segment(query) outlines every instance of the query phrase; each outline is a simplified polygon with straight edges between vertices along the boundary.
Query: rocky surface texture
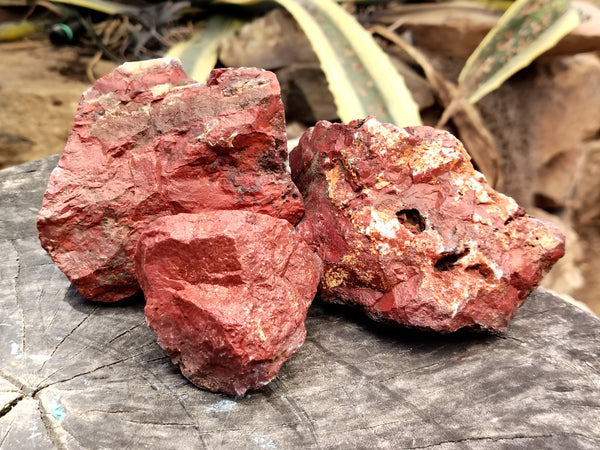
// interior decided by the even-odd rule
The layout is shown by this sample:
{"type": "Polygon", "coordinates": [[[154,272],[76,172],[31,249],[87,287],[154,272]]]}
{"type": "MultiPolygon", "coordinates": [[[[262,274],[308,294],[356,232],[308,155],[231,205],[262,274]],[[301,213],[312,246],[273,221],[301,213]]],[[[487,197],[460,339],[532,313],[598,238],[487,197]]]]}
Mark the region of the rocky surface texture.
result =
{"type": "Polygon", "coordinates": [[[186,377],[195,384],[206,389],[240,395],[264,385],[276,376],[281,366],[303,343],[306,335],[304,320],[317,289],[322,263],[285,220],[245,211],[216,211],[198,214],[182,214],[156,219],[140,237],[136,259],[136,269],[146,297],[146,316],[148,323],[158,336],[158,342],[186,377]]]}
{"type": "Polygon", "coordinates": [[[272,73],[256,69],[221,69],[213,71],[205,84],[196,83],[185,74],[178,60],[167,59],[125,64],[95,83],[82,97],[68,142],[57,168],[52,174],[38,218],[38,228],[42,245],[83,296],[91,300],[114,301],[133,295],[139,288],[135,275],[133,258],[138,238],[144,228],[158,216],[222,209],[245,209],[286,219],[294,225],[302,216],[304,203],[285,169],[287,158],[284,113],[277,79],[272,73]]]}
{"type": "Polygon", "coordinates": [[[370,118],[345,125],[322,121],[306,132],[290,156],[292,174],[303,195],[308,210],[298,229],[323,260],[322,297],[326,300],[361,306],[372,318],[446,332],[464,327],[503,331],[529,293],[564,252],[564,237],[555,225],[529,216],[512,199],[494,191],[473,168],[468,155],[460,142],[448,133],[427,127],[399,128],[370,118]]]}

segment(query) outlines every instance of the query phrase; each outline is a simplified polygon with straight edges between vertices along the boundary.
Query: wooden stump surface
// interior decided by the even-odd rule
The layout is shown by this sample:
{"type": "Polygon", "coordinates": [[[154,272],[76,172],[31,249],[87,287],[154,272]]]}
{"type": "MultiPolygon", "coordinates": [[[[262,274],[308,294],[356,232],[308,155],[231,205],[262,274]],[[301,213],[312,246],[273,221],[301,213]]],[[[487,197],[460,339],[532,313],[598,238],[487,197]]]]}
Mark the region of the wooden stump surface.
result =
{"type": "Polygon", "coordinates": [[[92,303],[82,298],[39,245],[35,221],[50,172],[56,166],[57,156],[0,171],[0,424],[0,449],[195,449],[384,448],[471,449],[508,448],[599,449],[600,441],[600,320],[543,290],[536,290],[518,313],[504,336],[466,333],[442,335],[377,324],[352,309],[315,302],[308,313],[306,342],[268,386],[242,397],[231,397],[200,390],[187,381],[165,355],[145,322],[141,297],[114,304],[92,303]]]}

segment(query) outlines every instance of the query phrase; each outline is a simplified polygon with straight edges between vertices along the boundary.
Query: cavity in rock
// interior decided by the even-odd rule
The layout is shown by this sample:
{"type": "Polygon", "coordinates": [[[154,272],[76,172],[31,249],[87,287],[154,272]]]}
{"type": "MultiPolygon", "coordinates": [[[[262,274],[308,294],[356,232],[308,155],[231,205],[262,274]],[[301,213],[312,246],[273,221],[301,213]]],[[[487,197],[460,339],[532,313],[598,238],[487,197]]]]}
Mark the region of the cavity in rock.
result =
{"type": "Polygon", "coordinates": [[[307,130],[290,156],[292,174],[304,197],[307,212],[297,228],[324,261],[324,274],[321,284],[321,297],[326,300],[360,306],[374,319],[395,322],[421,328],[448,332],[464,327],[503,331],[531,290],[538,285],[542,277],[564,253],[564,237],[556,225],[528,216],[512,199],[493,190],[471,164],[469,156],[459,141],[447,132],[427,127],[399,128],[371,117],[346,124],[334,124],[324,121],[307,130]]]}

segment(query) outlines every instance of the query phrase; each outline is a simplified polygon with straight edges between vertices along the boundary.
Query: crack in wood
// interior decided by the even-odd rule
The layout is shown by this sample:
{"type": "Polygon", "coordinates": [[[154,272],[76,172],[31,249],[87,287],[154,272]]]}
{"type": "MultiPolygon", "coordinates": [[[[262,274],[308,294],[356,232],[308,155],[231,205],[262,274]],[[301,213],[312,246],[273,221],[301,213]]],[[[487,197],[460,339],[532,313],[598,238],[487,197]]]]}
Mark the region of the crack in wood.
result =
{"type": "Polygon", "coordinates": [[[310,417],[306,410],[297,404],[293,397],[285,395],[282,395],[281,398],[287,402],[290,406],[295,415],[300,419],[300,423],[306,425],[315,444],[317,449],[321,449],[322,448],[319,442],[319,439],[317,435],[317,429],[314,422],[310,417]]]}
{"type": "MultiPolygon", "coordinates": [[[[22,392],[24,385],[17,379],[7,374],[0,370],[0,377],[7,381],[11,384],[16,388],[18,392],[22,392]]],[[[11,391],[14,392],[16,391],[11,391]]]]}
{"type": "MultiPolygon", "coordinates": [[[[423,414],[420,408],[405,399],[398,393],[387,387],[385,384],[377,382],[373,384],[389,398],[399,403],[406,405],[408,409],[425,422],[433,423],[439,430],[448,435],[451,436],[457,433],[427,415],[423,414]]],[[[332,360],[337,362],[353,372],[357,376],[359,376],[363,379],[368,379],[367,375],[364,372],[354,365],[339,358],[337,354],[331,351],[321,344],[313,339],[311,339],[311,343],[322,352],[328,356],[332,360]]],[[[449,344],[444,344],[443,347],[449,344]]]]}
{"type": "Polygon", "coordinates": [[[584,364],[594,371],[596,373],[600,375],[600,370],[599,370],[589,362],[588,361],[584,361],[584,364]]]}
{"type": "MultiPolygon", "coordinates": [[[[65,303],[63,302],[59,302],[57,307],[54,312],[50,321],[48,324],[45,328],[45,332],[48,333],[48,332],[53,325],[55,320],[58,315],[58,314],[62,309],[62,305],[65,303]]],[[[42,293],[44,290],[44,288],[42,288],[42,293]]]]}
{"type": "Polygon", "coordinates": [[[20,348],[21,352],[25,352],[26,340],[26,325],[24,311],[20,301],[20,296],[18,290],[18,281],[21,275],[21,261],[20,254],[15,244],[14,240],[7,240],[12,247],[15,254],[15,261],[17,265],[16,276],[13,280],[12,284],[15,297],[14,297],[21,316],[21,344],[20,348]]]}
{"type": "MultiPolygon", "coordinates": [[[[169,393],[179,404],[185,414],[190,420],[193,425],[194,430],[195,430],[203,448],[209,448],[204,439],[202,431],[198,425],[197,422],[188,409],[185,403],[182,399],[178,393],[169,386],[165,384],[163,380],[155,374],[151,369],[147,371],[152,375],[159,385],[162,385],[165,391],[169,393]]],[[[148,380],[143,376],[144,380],[154,389],[154,385],[148,380]]],[[[167,358],[169,357],[165,355],[164,357],[159,359],[167,358]]]]}
{"type": "Polygon", "coordinates": [[[14,422],[14,418],[9,425],[7,432],[4,435],[0,441],[0,449],[3,448],[4,443],[6,439],[10,433],[12,429],[12,425],[14,422]]]}
{"type": "Polygon", "coordinates": [[[65,428],[60,425],[60,421],[57,420],[52,413],[48,412],[44,407],[42,402],[38,400],[37,404],[41,419],[42,422],[47,432],[49,438],[53,445],[54,449],[59,450],[66,450],[68,447],[63,441],[58,431],[58,428],[68,435],[78,444],[81,449],[85,449],[85,448],[74,435],[65,428]]]}
{"type": "MultiPolygon", "coordinates": [[[[359,427],[351,428],[347,428],[343,430],[344,433],[348,433],[358,431],[368,430],[371,431],[380,428],[393,425],[400,424],[404,423],[402,418],[397,420],[392,421],[379,424],[370,426],[359,427]]],[[[438,425],[437,423],[434,424],[438,425]]],[[[409,447],[412,448],[414,447],[409,447]]]]}
{"type": "Polygon", "coordinates": [[[121,337],[129,333],[135,329],[140,327],[141,326],[146,324],[146,321],[143,321],[120,333],[116,336],[111,339],[107,342],[107,345],[110,344],[121,337]]]}
{"type": "Polygon", "coordinates": [[[44,361],[41,367],[39,368],[38,373],[42,371],[47,363],[61,346],[71,335],[97,311],[98,306],[94,306],[94,308],[69,332],[62,338],[54,348],[50,355],[48,359],[44,361]]]}
{"type": "MultiPolygon", "coordinates": [[[[434,363],[428,364],[411,369],[395,374],[389,377],[384,379],[378,380],[379,383],[385,383],[389,381],[415,372],[419,372],[430,368],[439,366],[443,366],[448,361],[439,361],[434,363]]],[[[459,358],[454,358],[454,360],[461,359],[459,358]]]]}
{"type": "Polygon", "coordinates": [[[130,419],[126,418],[122,418],[123,421],[126,422],[143,425],[158,426],[164,426],[173,427],[171,426],[190,427],[197,428],[197,424],[193,422],[189,423],[169,422],[151,422],[147,421],[130,419]]]}
{"type": "MultiPolygon", "coordinates": [[[[40,419],[46,430],[47,434],[55,449],[62,450],[66,448],[62,443],[54,430],[54,427],[48,423],[48,413],[43,409],[42,402],[32,396],[34,395],[27,395],[21,394],[3,407],[0,411],[0,418],[6,415],[19,403],[25,399],[30,398],[36,400],[37,410],[40,415],[40,419]]],[[[11,431],[16,417],[11,422],[8,430],[0,442],[0,449],[3,448],[3,445],[11,431]]]]}
{"type": "MultiPolygon", "coordinates": [[[[67,359],[65,361],[71,360],[76,358],[82,353],[87,350],[91,348],[98,351],[98,347],[87,345],[71,356],[67,359]]],[[[42,380],[37,384],[36,391],[45,387],[39,388],[43,383],[57,373],[64,369],[60,367],[48,375],[42,380]]],[[[129,355],[129,357],[112,363],[108,363],[108,365],[116,364],[120,362],[123,362],[128,360],[137,358],[147,353],[144,352],[140,352],[133,355],[129,355]]],[[[140,349],[150,346],[156,345],[156,342],[149,342],[141,346],[140,349]]],[[[124,353],[113,348],[110,348],[113,352],[121,355],[124,353]]],[[[89,373],[90,372],[87,372],[73,376],[75,377],[89,373]]],[[[60,380],[49,384],[50,385],[61,382],[60,380]]],[[[106,366],[102,366],[101,368],[106,366]]]]}
{"type": "Polygon", "coordinates": [[[169,356],[165,355],[160,357],[148,360],[145,360],[142,362],[146,363],[150,363],[163,360],[170,360],[169,356]]]}
{"type": "MultiPolygon", "coordinates": [[[[55,381],[41,386],[38,383],[38,387],[35,388],[31,394],[31,396],[35,398],[36,395],[41,391],[49,387],[57,384],[64,383],[71,381],[76,378],[96,372],[105,368],[113,366],[127,361],[136,358],[141,354],[136,354],[123,359],[102,365],[88,371],[78,373],[74,375],[67,378],[55,381]]],[[[40,383],[40,384],[49,378],[49,376],[40,383]]]]}
{"type": "Polygon", "coordinates": [[[180,404],[186,415],[193,423],[193,427],[202,445],[202,448],[209,448],[205,440],[202,432],[196,421],[192,416],[187,408],[185,404],[179,396],[174,393],[177,401],[180,404]]]}
{"type": "Polygon", "coordinates": [[[3,406],[0,410],[0,418],[4,416],[10,412],[25,396],[22,394],[17,397],[3,406]]]}
{"type": "Polygon", "coordinates": [[[32,198],[23,188],[14,196],[20,220],[28,226],[14,231],[9,217],[0,227],[5,236],[24,235],[5,245],[3,293],[8,294],[4,307],[10,312],[10,327],[0,329],[32,357],[53,354],[53,361],[36,374],[44,359],[28,358],[0,367],[23,382],[1,374],[12,385],[6,399],[21,398],[2,419],[0,449],[8,450],[28,427],[18,420],[32,412],[43,436],[28,442],[54,448],[94,448],[101,445],[112,448],[159,447],[166,442],[183,448],[194,440],[198,447],[253,446],[252,435],[271,437],[265,443],[315,448],[314,437],[323,448],[340,447],[350,435],[356,447],[409,446],[414,435],[418,448],[533,446],[593,447],[598,439],[597,417],[598,365],[595,361],[598,323],[541,290],[535,292],[516,317],[503,341],[473,345],[462,337],[445,340],[389,330],[380,332],[366,319],[317,305],[307,318],[308,341],[285,367],[275,385],[236,401],[240,407],[229,415],[212,413],[204,406],[223,397],[191,387],[151,337],[141,331],[143,316],[126,309],[115,314],[102,307],[86,322],[75,325],[91,310],[58,269],[40,266],[52,266],[49,256],[42,259],[42,249],[33,247],[35,215],[44,190],[39,182],[34,212],[32,198]],[[454,383],[447,380],[458,371],[470,383],[469,389],[457,394],[454,383]],[[89,407],[116,410],[102,414],[84,416],[89,407]],[[53,409],[57,403],[65,406],[66,421],[53,409]],[[460,411],[451,403],[438,404],[438,400],[460,400],[460,411]],[[136,392],[125,404],[121,397],[128,392],[136,392]],[[495,388],[499,375],[509,383],[495,388]],[[408,386],[399,379],[389,382],[400,375],[411,381],[408,386]],[[465,359],[456,363],[451,360],[458,353],[465,359]],[[35,395],[39,412],[28,394],[35,395]],[[121,423],[117,430],[106,423],[121,423]],[[147,425],[149,433],[136,433],[147,425]],[[42,414],[42,427],[36,414],[42,414]]]}
{"type": "Polygon", "coordinates": [[[81,414],[86,415],[84,414],[93,413],[97,413],[114,414],[135,413],[139,411],[137,410],[132,409],[124,410],[114,410],[92,409],[87,409],[85,410],[81,410],[81,414]]]}
{"type": "MultiPolygon", "coordinates": [[[[88,349],[92,347],[88,345],[82,348],[77,352],[73,355],[68,358],[65,358],[65,363],[76,358],[83,352],[88,349]]],[[[38,387],[47,380],[57,373],[61,371],[65,367],[59,367],[59,368],[55,370],[52,372],[39,382],[38,381],[37,387],[38,387]]],[[[39,369],[38,372],[39,374],[39,369]]]]}
{"type": "Polygon", "coordinates": [[[507,334],[506,334],[502,336],[498,336],[502,339],[507,339],[512,340],[524,345],[529,343],[529,342],[522,339],[517,338],[514,336],[507,334]]]}
{"type": "Polygon", "coordinates": [[[565,436],[576,436],[589,439],[589,436],[585,436],[578,433],[561,433],[559,434],[549,434],[531,435],[499,436],[495,437],[491,436],[464,438],[459,439],[442,441],[432,444],[424,446],[418,446],[402,447],[405,449],[428,449],[437,447],[448,444],[457,444],[473,442],[489,441],[496,442],[520,440],[543,439],[565,436]]]}
{"type": "Polygon", "coordinates": [[[53,447],[58,450],[66,450],[66,446],[62,442],[54,426],[50,421],[48,412],[46,412],[41,403],[38,400],[38,409],[42,423],[45,429],[48,437],[52,443],[53,447]]]}

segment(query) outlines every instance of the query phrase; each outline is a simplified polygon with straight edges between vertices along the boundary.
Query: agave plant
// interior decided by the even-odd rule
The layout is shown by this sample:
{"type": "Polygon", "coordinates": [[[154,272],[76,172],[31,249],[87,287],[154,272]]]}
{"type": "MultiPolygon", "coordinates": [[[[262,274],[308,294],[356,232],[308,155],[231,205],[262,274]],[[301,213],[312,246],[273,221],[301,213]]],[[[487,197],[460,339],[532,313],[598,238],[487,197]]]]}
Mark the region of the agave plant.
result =
{"type": "MultiPolygon", "coordinates": [[[[418,107],[404,81],[373,37],[355,18],[333,0],[273,0],[292,15],[306,35],[319,59],[335,101],[340,119],[345,122],[372,114],[380,120],[402,126],[421,124],[418,107]]],[[[458,86],[447,90],[446,109],[440,125],[458,110],[474,103],[500,85],[508,78],[553,45],[579,23],[579,16],[568,0],[516,0],[508,9],[470,57],[460,75],[458,86]]],[[[165,2],[147,7],[130,6],[105,0],[56,0],[54,2],[98,10],[106,14],[126,16],[136,21],[139,27],[132,39],[134,56],[144,56],[142,51],[153,38],[167,47],[169,43],[162,33],[163,26],[189,15],[190,11],[202,12],[201,26],[191,38],[170,48],[166,55],[179,56],[189,74],[197,79],[203,79],[216,63],[219,42],[239,29],[243,22],[223,15],[218,11],[225,5],[247,8],[260,4],[263,0],[196,0],[177,2],[165,2]]],[[[379,34],[384,34],[391,40],[399,42],[398,36],[384,30],[379,34]]],[[[494,172],[493,163],[480,162],[494,172]]],[[[511,2],[495,2],[505,6],[511,2]]]]}

